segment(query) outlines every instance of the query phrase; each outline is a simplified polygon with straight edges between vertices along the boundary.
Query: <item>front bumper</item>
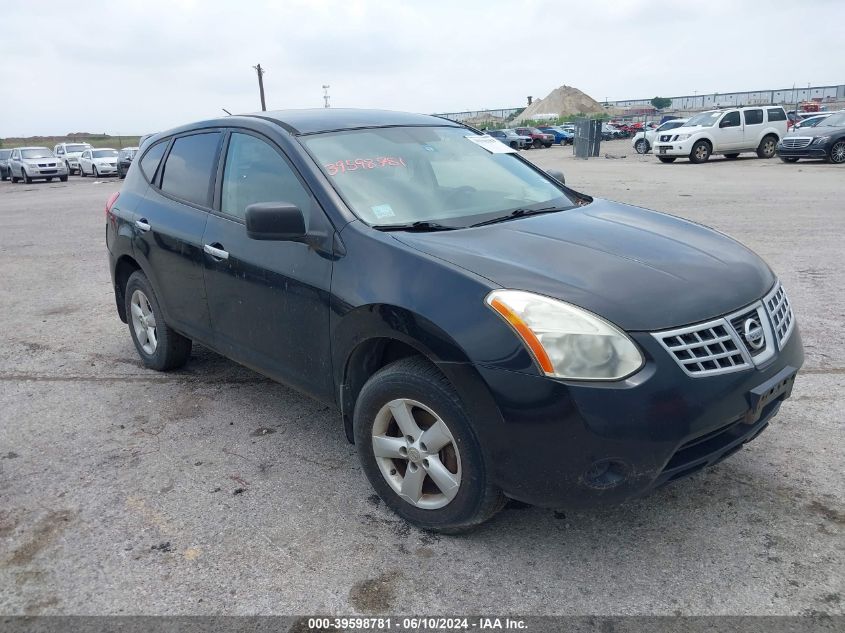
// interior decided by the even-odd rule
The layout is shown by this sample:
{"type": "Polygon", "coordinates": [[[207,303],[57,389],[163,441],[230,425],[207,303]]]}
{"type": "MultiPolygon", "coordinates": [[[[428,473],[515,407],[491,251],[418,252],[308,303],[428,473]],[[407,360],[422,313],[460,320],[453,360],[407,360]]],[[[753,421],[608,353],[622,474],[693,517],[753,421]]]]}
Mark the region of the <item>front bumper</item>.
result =
{"type": "Polygon", "coordinates": [[[117,165],[100,164],[95,164],[97,171],[100,175],[104,175],[117,174],[117,165]]]}
{"type": "Polygon", "coordinates": [[[494,482],[511,497],[531,504],[554,507],[582,507],[622,501],[642,495],[672,480],[687,476],[732,454],[765,429],[788,393],[759,404],[758,416],[748,416],[756,401],[751,393],[765,383],[775,384],[801,367],[805,356],[797,324],[783,349],[764,367],[712,376],[689,378],[649,334],[631,334],[646,355],[646,366],[627,380],[610,383],[574,383],[481,366],[475,367],[490,391],[501,418],[494,424],[479,425],[478,436],[485,449],[494,482]]]}
{"type": "Polygon", "coordinates": [[[667,156],[689,156],[693,146],[698,139],[687,139],[683,141],[665,142],[660,142],[658,141],[652,144],[654,154],[658,156],[662,155],[667,156]]]}
{"type": "Polygon", "coordinates": [[[777,156],[799,158],[824,159],[828,157],[828,149],[823,145],[811,145],[804,148],[796,149],[786,149],[779,144],[776,149],[777,156]]]}

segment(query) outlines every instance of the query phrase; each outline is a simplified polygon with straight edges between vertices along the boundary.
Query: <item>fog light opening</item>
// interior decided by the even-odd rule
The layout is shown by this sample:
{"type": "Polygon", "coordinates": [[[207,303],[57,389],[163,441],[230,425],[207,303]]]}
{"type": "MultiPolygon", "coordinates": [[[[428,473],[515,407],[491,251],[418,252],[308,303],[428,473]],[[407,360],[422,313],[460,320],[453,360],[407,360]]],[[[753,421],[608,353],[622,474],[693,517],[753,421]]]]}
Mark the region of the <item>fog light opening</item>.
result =
{"type": "Polygon", "coordinates": [[[598,461],[592,464],[589,469],[585,472],[584,477],[585,482],[588,486],[599,489],[606,489],[613,488],[623,483],[628,477],[628,466],[623,462],[610,459],[598,461]]]}

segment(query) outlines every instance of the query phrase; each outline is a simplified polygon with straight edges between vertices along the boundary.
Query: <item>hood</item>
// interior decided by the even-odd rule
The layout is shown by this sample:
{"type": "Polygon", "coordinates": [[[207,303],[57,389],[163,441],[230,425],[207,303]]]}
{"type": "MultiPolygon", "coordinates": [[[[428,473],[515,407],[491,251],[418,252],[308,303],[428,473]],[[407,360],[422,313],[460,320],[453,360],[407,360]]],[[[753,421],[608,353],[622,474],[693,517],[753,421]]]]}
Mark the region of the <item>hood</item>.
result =
{"type": "Polygon", "coordinates": [[[591,204],[571,210],[523,218],[472,229],[425,233],[394,233],[395,238],[409,246],[483,276],[502,287],[530,291],[567,301],[600,315],[628,331],[652,331],[699,322],[737,310],[762,297],[773,285],[775,277],[763,260],[740,243],[716,231],[672,216],[596,198],[591,204]]]}

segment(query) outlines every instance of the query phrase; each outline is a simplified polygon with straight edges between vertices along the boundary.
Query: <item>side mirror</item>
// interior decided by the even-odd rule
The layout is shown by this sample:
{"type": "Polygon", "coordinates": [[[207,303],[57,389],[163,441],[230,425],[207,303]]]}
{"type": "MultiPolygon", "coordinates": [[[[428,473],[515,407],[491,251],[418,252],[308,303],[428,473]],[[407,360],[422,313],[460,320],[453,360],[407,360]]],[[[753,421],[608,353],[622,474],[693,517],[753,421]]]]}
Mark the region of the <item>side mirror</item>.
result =
{"type": "Polygon", "coordinates": [[[249,238],[259,240],[293,241],[301,238],[306,235],[305,219],[303,213],[296,205],[286,202],[267,202],[249,205],[246,209],[245,216],[246,230],[249,238]]]}
{"type": "Polygon", "coordinates": [[[562,184],[565,184],[565,178],[563,172],[558,170],[548,170],[546,173],[556,180],[562,184]]]}

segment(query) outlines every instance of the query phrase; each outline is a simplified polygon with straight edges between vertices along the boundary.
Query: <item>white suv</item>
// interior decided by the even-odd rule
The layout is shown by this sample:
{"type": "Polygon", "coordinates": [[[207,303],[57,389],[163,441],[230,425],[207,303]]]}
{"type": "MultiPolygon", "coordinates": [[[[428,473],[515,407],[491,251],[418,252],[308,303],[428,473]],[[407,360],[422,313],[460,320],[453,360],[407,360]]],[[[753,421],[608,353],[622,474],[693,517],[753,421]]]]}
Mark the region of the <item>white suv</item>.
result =
{"type": "Polygon", "coordinates": [[[654,144],[654,153],[661,162],[672,162],[679,157],[688,157],[692,163],[704,163],[713,154],[721,154],[730,159],[736,158],[742,152],[756,152],[759,158],[773,158],[778,141],[787,133],[787,119],[785,111],[779,106],[733,108],[702,112],[690,118],[684,126],[658,135],[654,144]]]}
{"type": "Polygon", "coordinates": [[[83,151],[92,147],[89,143],[62,143],[55,145],[53,154],[65,164],[68,174],[80,171],[79,164],[79,159],[83,151]]]}

